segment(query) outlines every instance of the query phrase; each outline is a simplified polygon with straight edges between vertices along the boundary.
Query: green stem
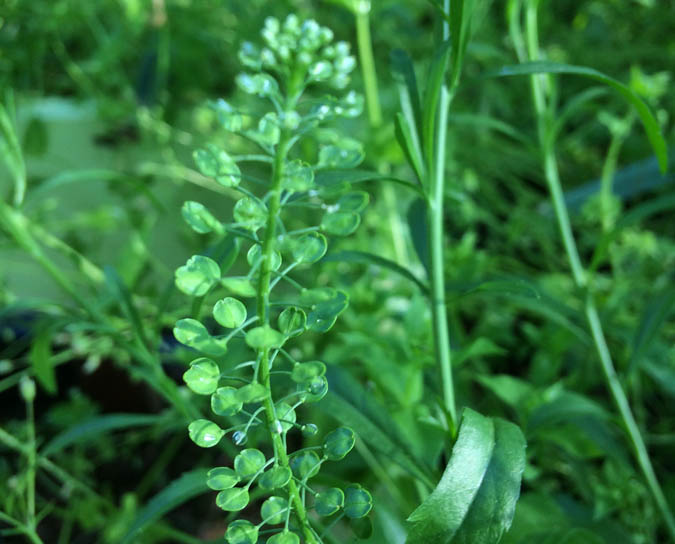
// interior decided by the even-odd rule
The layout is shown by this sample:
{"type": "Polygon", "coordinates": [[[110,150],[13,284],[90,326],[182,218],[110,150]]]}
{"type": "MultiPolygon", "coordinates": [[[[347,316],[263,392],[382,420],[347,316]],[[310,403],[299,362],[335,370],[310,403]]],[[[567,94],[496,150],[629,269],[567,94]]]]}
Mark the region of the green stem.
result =
{"type": "MultiPolygon", "coordinates": [[[[653,498],[659,509],[671,538],[675,543],[675,521],[653,469],[647,449],[639,428],[632,413],[628,399],[616,372],[593,297],[590,292],[586,294],[585,313],[608,387],[622,419],[635,453],[636,459],[642,471],[653,498]]],[[[580,261],[576,244],[571,228],[558,171],[553,144],[550,138],[550,117],[547,113],[545,96],[541,76],[531,76],[533,97],[538,123],[540,144],[543,148],[545,176],[550,192],[559,227],[575,283],[579,289],[587,288],[587,279],[585,271],[580,261]]],[[[536,2],[532,1],[527,3],[526,19],[527,41],[530,60],[539,60],[539,48],[537,30],[537,12],[536,2]]]]}
{"type": "Polygon", "coordinates": [[[379,99],[377,76],[374,59],[372,45],[369,16],[371,8],[371,1],[362,1],[358,3],[356,10],[356,19],[357,41],[363,81],[364,85],[367,108],[370,125],[373,127],[379,127],[382,123],[382,114],[379,99]]]}
{"type": "MultiPolygon", "coordinates": [[[[435,350],[441,376],[444,406],[450,417],[450,430],[454,437],[457,425],[457,419],[452,370],[452,365],[446,306],[444,260],[444,198],[446,145],[448,118],[451,96],[445,83],[441,89],[438,111],[438,120],[435,147],[435,162],[432,166],[432,183],[428,203],[428,221],[430,252],[431,295],[435,350]]],[[[449,37],[449,28],[446,22],[443,22],[443,40],[449,37]]],[[[449,0],[445,0],[445,8],[449,13],[450,5],[449,0]]]]}
{"type": "MultiPolygon", "coordinates": [[[[273,165],[272,182],[268,204],[268,214],[262,246],[262,257],[257,296],[257,310],[261,327],[270,324],[269,310],[270,284],[272,268],[272,257],[274,249],[282,188],[282,181],[284,164],[289,150],[292,133],[286,129],[281,132],[273,165]]],[[[280,432],[271,391],[269,347],[260,351],[260,358],[258,380],[266,388],[268,393],[263,403],[268,431],[272,441],[276,458],[280,465],[290,469],[289,461],[285,446],[280,432]]],[[[295,481],[291,479],[288,485],[289,497],[293,504],[307,543],[316,544],[316,540],[307,517],[306,510],[295,481]]],[[[289,88],[289,96],[293,97],[295,93],[289,88]]],[[[293,109],[293,103],[287,109],[293,109]]]]}
{"type": "Polygon", "coordinates": [[[35,433],[34,410],[33,399],[27,399],[26,403],[28,434],[28,443],[26,453],[28,466],[27,473],[27,525],[32,531],[36,531],[35,508],[36,463],[36,448],[35,433]]]}

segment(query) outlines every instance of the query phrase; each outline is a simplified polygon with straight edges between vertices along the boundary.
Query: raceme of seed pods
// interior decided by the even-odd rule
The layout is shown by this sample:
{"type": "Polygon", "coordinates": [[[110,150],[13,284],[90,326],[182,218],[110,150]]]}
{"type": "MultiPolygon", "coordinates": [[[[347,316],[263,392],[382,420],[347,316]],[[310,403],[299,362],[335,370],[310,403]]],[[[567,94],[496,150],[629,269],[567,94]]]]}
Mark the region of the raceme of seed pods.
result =
{"type": "Polygon", "coordinates": [[[317,402],[327,393],[326,365],[319,361],[298,361],[284,347],[288,341],[308,330],[318,334],[328,331],[349,302],[346,293],[330,287],[313,288],[303,286],[288,275],[295,269],[311,266],[325,256],[328,236],[347,236],[360,225],[360,214],[368,203],[368,193],[352,190],[348,183],[319,180],[321,171],[351,168],[363,159],[360,144],[322,125],[334,118],[359,116],[363,99],[351,90],[340,98],[329,96],[318,99],[302,96],[309,85],[339,91],[347,87],[355,62],[347,42],[334,43],[332,31],[310,20],[301,24],[293,14],[283,22],[268,17],[262,32],[264,48],[245,42],[238,57],[248,71],[237,76],[237,84],[244,92],[267,100],[271,110],[260,117],[248,114],[222,100],[211,104],[223,129],[241,136],[263,151],[261,155],[248,155],[270,167],[270,182],[265,194],[259,197],[241,184],[250,178],[240,170],[236,157],[212,143],[194,152],[195,164],[202,174],[243,195],[233,207],[233,222],[223,224],[203,204],[187,201],[182,208],[183,218],[195,232],[233,239],[235,250],[245,250],[250,269],[247,275],[224,277],[236,256],[218,261],[196,254],[175,272],[176,285],[183,293],[200,299],[216,288],[226,294],[212,306],[212,317],[225,331],[210,331],[204,323],[192,318],[178,320],[173,331],[178,341],[200,353],[184,374],[184,381],[195,394],[211,396],[212,419],[197,419],[188,425],[189,437],[199,446],[210,449],[228,434],[237,446],[244,446],[253,427],[265,428],[273,453],[269,459],[260,449],[242,448],[231,467],[215,467],[209,471],[207,485],[218,492],[215,503],[225,511],[240,511],[250,503],[249,491],[254,484],[268,496],[261,506],[259,524],[241,518],[229,524],[225,537],[229,544],[255,544],[262,528],[269,544],[319,543],[323,541],[307,517],[311,508],[318,515],[362,519],[372,508],[372,495],[359,485],[314,490],[307,484],[325,462],[341,460],[353,447],[356,439],[352,429],[341,427],[325,435],[322,446],[287,452],[287,433],[298,430],[306,437],[319,432],[315,424],[297,422],[296,409],[303,403],[317,402]],[[292,208],[315,209],[320,224],[288,231],[283,220],[292,208]],[[315,165],[293,157],[295,145],[310,133],[319,146],[315,165]],[[234,362],[227,358],[228,341],[242,337],[254,355],[254,360],[234,362]],[[279,298],[274,290],[282,280],[287,288],[279,298]]]}

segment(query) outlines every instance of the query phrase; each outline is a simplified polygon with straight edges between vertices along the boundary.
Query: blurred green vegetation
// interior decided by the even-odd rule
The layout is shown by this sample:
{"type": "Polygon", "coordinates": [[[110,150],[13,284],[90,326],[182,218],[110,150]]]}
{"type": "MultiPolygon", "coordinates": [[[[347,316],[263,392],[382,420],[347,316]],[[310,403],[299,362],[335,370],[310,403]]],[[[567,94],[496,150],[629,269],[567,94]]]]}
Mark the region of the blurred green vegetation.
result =
{"type": "MultiPolygon", "coordinates": [[[[204,244],[179,218],[184,200],[204,202],[221,217],[231,216],[232,194],[197,173],[190,153],[204,141],[221,142],[234,152],[245,147],[222,131],[208,102],[220,98],[245,105],[247,99],[234,85],[239,44],[257,34],[266,16],[313,18],[356,46],[355,20],[347,1],[307,0],[102,0],[1,0],[0,5],[0,207],[0,431],[0,512],[22,520],[31,473],[21,452],[32,433],[20,387],[28,375],[36,378],[35,429],[38,451],[63,440],[37,460],[36,495],[40,538],[47,544],[119,543],[141,522],[145,529],[132,542],[220,542],[228,519],[200,485],[201,468],[230,462],[234,447],[204,452],[189,441],[178,409],[200,410],[199,400],[185,394],[180,378],[191,356],[174,342],[170,328],[191,308],[173,285],[174,270],[204,244]],[[151,499],[173,484],[182,500],[153,514],[151,499]],[[140,348],[133,331],[141,321],[154,349],[140,348]],[[25,177],[25,198],[16,206],[17,187],[25,177]]],[[[450,118],[446,191],[446,285],[458,404],[519,423],[528,441],[528,462],[513,527],[502,542],[647,544],[666,541],[659,514],[639,473],[603,381],[583,316],[584,295],[574,286],[548,199],[527,78],[486,78],[486,72],[516,62],[502,2],[489,2],[468,51],[464,76],[450,118]]],[[[622,98],[584,79],[560,75],[551,80],[559,112],[569,112],[555,146],[581,259],[595,271],[593,285],[608,342],[668,501],[675,506],[675,220],[675,172],[661,173],[637,118],[622,98]],[[602,177],[613,182],[610,210],[603,209],[599,191],[602,177]],[[589,99],[566,111],[583,92],[589,99]]],[[[385,267],[345,258],[346,252],[367,252],[392,260],[423,280],[426,271],[415,242],[421,219],[412,194],[394,185],[370,182],[359,187],[370,192],[371,203],[356,234],[333,246],[312,283],[346,289],[351,304],[328,335],[302,337],[293,348],[328,364],[331,387],[393,436],[403,435],[412,452],[439,473],[445,437],[436,418],[438,398],[430,310],[419,285],[385,267]]],[[[671,0],[567,0],[540,2],[540,40],[548,60],[595,68],[627,84],[652,108],[671,151],[675,144],[672,61],[675,56],[675,2],[671,0]]],[[[390,72],[390,50],[402,47],[410,54],[422,81],[438,38],[437,15],[431,2],[373,1],[369,17],[384,123],[373,127],[366,116],[345,122],[348,133],[366,146],[365,169],[412,180],[392,127],[400,96],[390,72]]],[[[371,542],[404,543],[406,517],[423,498],[405,469],[363,440],[330,477],[367,484],[375,496],[371,542]]],[[[334,427],[336,412],[322,403],[299,416],[324,428],[334,427]]],[[[26,540],[0,516],[0,542],[26,540]]],[[[208,251],[222,256],[228,248],[212,239],[208,251]]],[[[354,87],[363,93],[363,78],[355,72],[354,87]]],[[[348,531],[334,541],[351,542],[348,531]]]]}

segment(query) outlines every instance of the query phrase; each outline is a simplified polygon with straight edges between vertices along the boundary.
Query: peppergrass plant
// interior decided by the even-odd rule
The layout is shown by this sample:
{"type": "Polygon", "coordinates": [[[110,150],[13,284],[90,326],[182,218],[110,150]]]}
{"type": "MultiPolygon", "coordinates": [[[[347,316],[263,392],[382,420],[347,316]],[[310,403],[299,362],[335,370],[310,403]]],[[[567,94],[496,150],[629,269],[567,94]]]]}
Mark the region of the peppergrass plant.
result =
{"type": "Polygon", "coordinates": [[[287,434],[299,431],[310,437],[319,431],[311,422],[299,422],[295,411],[303,404],[319,401],[327,393],[326,365],[319,361],[302,361],[287,345],[304,332],[321,333],[328,331],[349,303],[347,294],[334,288],[303,286],[290,276],[293,269],[313,266],[325,255],[328,243],[325,235],[343,236],[354,232],[369,198],[366,193],[319,185],[315,181],[316,169],[352,165],[359,160],[359,151],[331,144],[321,146],[314,166],[294,157],[294,148],[333,118],[358,116],[362,101],[352,90],[339,98],[306,99],[306,89],[316,86],[342,92],[356,63],[346,42],[333,42],[333,32],[311,20],[302,23],[292,14],[283,23],[268,17],[263,30],[264,48],[245,41],[238,56],[248,71],[237,76],[237,83],[244,92],[267,100],[272,109],[257,120],[222,100],[215,105],[223,127],[255,143],[264,154],[247,158],[270,166],[269,183],[261,196],[246,187],[249,177],[239,167],[235,158],[213,143],[195,151],[194,158],[200,172],[242,195],[233,208],[233,221],[222,225],[203,205],[186,201],[182,216],[197,233],[228,233],[245,250],[250,268],[246,275],[223,277],[220,264],[206,256],[196,255],[176,271],[176,286],[186,294],[203,299],[213,290],[227,295],[212,306],[213,319],[228,333],[212,335],[203,323],[191,317],[177,321],[173,334],[181,343],[206,355],[193,360],[183,379],[194,393],[211,396],[212,419],[198,419],[189,424],[189,436],[199,447],[214,447],[227,433],[238,447],[246,444],[249,433],[258,426],[266,431],[268,455],[255,448],[245,448],[234,458],[234,467],[215,467],[208,474],[208,486],[219,491],[215,503],[225,511],[240,511],[249,504],[249,489],[254,485],[270,497],[263,502],[258,525],[243,519],[230,523],[225,538],[231,544],[254,544],[262,527],[282,526],[266,541],[272,544],[293,544],[303,539],[309,544],[323,541],[307,515],[310,507],[320,516],[340,515],[355,520],[368,514],[372,504],[370,493],[359,485],[314,490],[308,483],[326,461],[340,461],[354,446],[355,432],[343,426],[325,435],[322,446],[289,451],[287,434]],[[320,211],[320,224],[288,231],[286,218],[301,206],[320,211]],[[253,354],[253,360],[237,361],[227,355],[227,344],[241,337],[253,354]],[[242,300],[255,302],[249,307],[242,300]]]}

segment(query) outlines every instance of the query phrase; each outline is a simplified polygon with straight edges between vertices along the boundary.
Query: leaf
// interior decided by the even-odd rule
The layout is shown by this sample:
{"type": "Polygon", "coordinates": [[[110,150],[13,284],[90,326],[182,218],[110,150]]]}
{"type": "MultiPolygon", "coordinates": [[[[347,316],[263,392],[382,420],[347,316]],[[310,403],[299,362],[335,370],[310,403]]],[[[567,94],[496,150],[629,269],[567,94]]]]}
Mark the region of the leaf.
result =
{"type": "Polygon", "coordinates": [[[216,262],[209,258],[201,255],[194,255],[187,261],[186,265],[179,267],[175,273],[175,282],[179,290],[188,295],[196,297],[204,296],[217,283],[220,278],[221,273],[220,268],[216,262]]]}
{"type": "Polygon", "coordinates": [[[463,413],[459,434],[446,469],[436,489],[408,518],[411,526],[406,543],[411,544],[447,544],[451,543],[474,544],[490,544],[498,542],[511,523],[520,491],[520,484],[525,464],[525,443],[523,435],[516,425],[502,420],[487,418],[466,407],[463,413]]]}
{"type": "Polygon", "coordinates": [[[312,232],[292,241],[292,255],[295,262],[306,264],[311,264],[321,259],[324,255],[327,249],[327,242],[325,236],[319,233],[312,232]]]}
{"type": "Polygon", "coordinates": [[[341,427],[326,435],[323,442],[324,455],[328,460],[335,461],[343,459],[351,450],[355,444],[355,433],[349,428],[345,427],[341,427]]]}
{"type": "Polygon", "coordinates": [[[337,512],[344,505],[344,492],[338,488],[328,488],[316,495],[315,499],[314,508],[318,515],[323,516],[329,516],[337,512]]]}
{"type": "Polygon", "coordinates": [[[256,289],[247,277],[227,277],[221,279],[221,285],[234,294],[247,298],[255,297],[257,293],[256,289]]]}
{"type": "Polygon", "coordinates": [[[261,475],[258,480],[258,484],[262,489],[269,490],[286,487],[284,486],[290,481],[292,474],[289,468],[277,465],[269,469],[261,475]]]}
{"type": "Polygon", "coordinates": [[[183,205],[181,210],[182,216],[186,223],[197,233],[203,234],[215,231],[219,233],[223,233],[223,228],[221,224],[211,213],[208,209],[199,202],[191,201],[186,201],[183,205]]]}
{"type": "Polygon", "coordinates": [[[498,70],[488,73],[485,77],[498,77],[522,75],[529,75],[541,73],[570,74],[584,76],[606,84],[623,96],[636,110],[641,120],[648,138],[657,157],[662,174],[667,171],[668,161],[667,146],[663,137],[658,123],[648,107],[637,94],[624,84],[598,71],[591,68],[544,61],[533,61],[515,65],[504,66],[498,70]]]}
{"type": "Polygon", "coordinates": [[[372,508],[373,503],[371,493],[357,484],[349,485],[345,490],[344,507],[345,515],[351,519],[357,519],[365,517],[369,513],[372,508]]]}
{"type": "Polygon", "coordinates": [[[424,294],[428,294],[428,287],[411,272],[407,269],[390,260],[370,253],[359,251],[342,251],[331,253],[324,257],[324,262],[356,262],[373,264],[390,270],[415,283],[424,294]]]}
{"type": "Polygon", "coordinates": [[[329,373],[330,389],[318,407],[327,414],[333,417],[342,424],[356,430],[358,436],[378,453],[384,457],[396,463],[407,472],[428,486],[432,487],[430,476],[431,471],[424,462],[417,458],[402,432],[395,425],[388,412],[382,407],[374,402],[371,395],[367,394],[358,382],[343,372],[330,368],[329,373]]]}
{"type": "Polygon", "coordinates": [[[236,487],[234,488],[226,489],[219,492],[216,498],[216,505],[223,510],[232,512],[239,511],[246,507],[249,502],[249,494],[247,488],[236,487]]]}
{"type": "Polygon", "coordinates": [[[107,414],[89,419],[83,422],[70,427],[65,431],[55,437],[42,448],[40,452],[42,456],[50,456],[73,444],[82,442],[95,440],[96,436],[120,429],[126,429],[139,426],[146,426],[156,424],[161,420],[161,416],[156,415],[134,414],[107,414]]]}
{"type": "Polygon", "coordinates": [[[282,524],[286,518],[286,513],[289,507],[287,500],[281,497],[273,496],[267,499],[263,504],[260,511],[262,520],[266,523],[272,525],[282,524]]]}
{"type": "Polygon", "coordinates": [[[290,462],[290,466],[297,479],[304,480],[308,479],[319,473],[321,462],[317,454],[313,451],[305,451],[293,456],[290,462]]]}
{"type": "Polygon", "coordinates": [[[204,448],[210,448],[217,445],[225,434],[225,432],[216,424],[206,419],[198,419],[191,422],[188,427],[189,436],[192,441],[197,445],[204,448]]]}
{"type": "Polygon", "coordinates": [[[210,143],[206,145],[206,149],[198,149],[194,151],[193,156],[196,165],[202,175],[213,178],[221,185],[225,187],[233,187],[238,185],[241,179],[241,173],[237,164],[224,150],[220,149],[215,145],[210,143]]]}
{"type": "Polygon", "coordinates": [[[254,328],[247,332],[245,338],[246,344],[252,348],[260,351],[269,349],[278,348],[282,346],[285,340],[284,335],[270,327],[268,324],[263,326],[254,328]]]}
{"type": "MultiPolygon", "coordinates": [[[[444,78],[451,52],[451,42],[449,40],[442,42],[435,52],[430,68],[424,96],[423,107],[423,120],[422,127],[424,154],[428,161],[431,156],[435,153],[435,123],[437,115],[438,103],[440,97],[441,89],[444,83],[444,78]]],[[[464,0],[460,0],[455,2],[460,10],[464,0]]],[[[454,5],[453,3],[453,12],[455,12],[454,5]]]]}
{"type": "Polygon", "coordinates": [[[212,356],[221,356],[225,354],[227,350],[227,346],[225,340],[212,337],[202,323],[196,320],[189,318],[178,320],[173,330],[175,338],[181,343],[187,346],[203,352],[212,356]]]}
{"type": "Polygon", "coordinates": [[[247,230],[256,231],[265,225],[267,221],[267,210],[264,204],[256,198],[244,197],[235,204],[233,211],[234,218],[238,225],[247,230]]]}
{"type": "Polygon", "coordinates": [[[416,132],[414,132],[410,122],[402,113],[398,112],[395,118],[395,135],[398,143],[405,155],[407,160],[414,172],[420,184],[424,185],[425,175],[425,171],[424,162],[420,145],[416,132]]]}
{"type": "Polygon", "coordinates": [[[238,476],[243,480],[248,480],[257,474],[263,467],[266,461],[265,455],[259,450],[253,448],[249,448],[241,451],[235,458],[234,463],[234,469],[238,476]]]}
{"type": "Polygon", "coordinates": [[[206,483],[209,488],[213,490],[222,490],[229,489],[235,486],[240,480],[234,470],[228,467],[216,467],[208,471],[207,477],[207,481],[206,483]]]}
{"type": "Polygon", "coordinates": [[[48,393],[53,394],[57,393],[57,385],[54,367],[52,363],[52,356],[51,343],[53,332],[49,327],[38,332],[31,344],[29,355],[29,359],[33,369],[36,378],[48,393]]]}
{"type": "Polygon", "coordinates": [[[300,335],[305,330],[307,319],[305,312],[300,308],[293,306],[291,306],[284,309],[278,317],[278,325],[280,332],[289,337],[294,337],[300,335]]]}
{"type": "Polygon", "coordinates": [[[322,219],[320,228],[327,233],[336,236],[346,236],[355,232],[359,225],[361,220],[359,213],[338,211],[336,212],[324,214],[322,219]]]}
{"type": "Polygon", "coordinates": [[[210,395],[216,390],[220,376],[220,370],[217,364],[210,359],[202,357],[194,360],[190,363],[190,367],[183,375],[183,379],[186,384],[194,393],[202,395],[210,395]]]}
{"type": "Polygon", "coordinates": [[[158,520],[172,509],[209,490],[205,483],[207,471],[203,469],[196,469],[182,475],[153,497],[138,514],[131,525],[121,544],[131,544],[137,541],[136,537],[144,528],[158,520]]]}
{"type": "Polygon", "coordinates": [[[298,536],[294,533],[288,531],[284,531],[273,536],[267,540],[267,544],[300,544],[300,540],[298,536]]]}
{"type": "Polygon", "coordinates": [[[675,289],[670,288],[656,294],[648,301],[638,328],[635,333],[632,344],[632,350],[629,367],[635,369],[648,350],[650,346],[657,337],[659,331],[671,313],[675,302],[675,289]]]}
{"type": "Polygon", "coordinates": [[[391,70],[395,80],[399,85],[403,85],[412,111],[412,117],[414,120],[413,127],[419,135],[422,125],[422,114],[419,89],[418,88],[413,62],[409,55],[404,50],[398,49],[393,49],[390,55],[391,70]]]}
{"type": "Polygon", "coordinates": [[[239,398],[239,390],[230,386],[225,386],[215,390],[211,397],[211,408],[214,413],[221,416],[233,416],[240,412],[243,406],[243,402],[239,398]]]}
{"type": "Polygon", "coordinates": [[[332,328],[336,321],[338,316],[348,307],[348,297],[343,291],[337,291],[334,297],[328,300],[322,301],[314,304],[307,317],[307,329],[316,332],[326,332],[332,328]]]}
{"type": "Polygon", "coordinates": [[[323,169],[315,173],[315,181],[316,185],[326,188],[333,186],[337,186],[344,183],[361,183],[369,181],[389,181],[406,187],[416,192],[421,194],[420,187],[406,180],[370,171],[355,169],[323,169]]]}
{"type": "Polygon", "coordinates": [[[227,297],[215,303],[213,310],[214,319],[222,326],[228,328],[238,328],[243,324],[247,316],[247,310],[243,303],[236,299],[231,297],[227,297]]]}
{"type": "Polygon", "coordinates": [[[430,277],[429,266],[429,251],[428,234],[427,211],[427,205],[424,199],[419,198],[413,201],[408,209],[407,215],[407,219],[415,251],[420,261],[424,267],[428,277],[430,277]]]}

